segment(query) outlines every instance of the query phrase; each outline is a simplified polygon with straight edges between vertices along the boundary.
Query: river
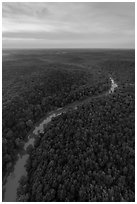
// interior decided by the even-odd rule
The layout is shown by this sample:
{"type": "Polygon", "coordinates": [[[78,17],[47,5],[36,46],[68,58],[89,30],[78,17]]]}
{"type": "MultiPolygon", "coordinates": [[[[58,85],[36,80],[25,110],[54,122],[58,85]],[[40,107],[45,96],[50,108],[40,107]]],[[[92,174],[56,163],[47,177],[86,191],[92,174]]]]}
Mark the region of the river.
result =
{"type": "MultiPolygon", "coordinates": [[[[68,108],[73,108],[75,111],[77,108],[77,106],[87,100],[84,100],[84,101],[77,103],[79,102],[75,102],[63,108],[60,108],[47,114],[44,119],[43,119],[35,126],[33,130],[28,136],[28,141],[25,143],[24,148],[24,152],[26,152],[22,155],[23,154],[18,154],[18,158],[15,164],[13,172],[10,173],[6,180],[6,182],[3,188],[4,188],[4,196],[3,201],[6,202],[16,202],[17,190],[19,186],[19,181],[23,175],[24,176],[27,175],[25,164],[26,164],[29,157],[29,155],[27,152],[27,147],[30,145],[34,146],[35,138],[36,137],[39,135],[39,132],[42,133],[44,132],[44,127],[54,118],[62,114],[63,113],[68,112],[66,111],[70,109],[68,108]]],[[[118,86],[112,77],[110,77],[111,82],[111,86],[108,92],[107,91],[107,95],[113,93],[118,86]]],[[[96,99],[98,97],[97,95],[96,99]]],[[[105,93],[104,95],[106,95],[105,93]]]]}

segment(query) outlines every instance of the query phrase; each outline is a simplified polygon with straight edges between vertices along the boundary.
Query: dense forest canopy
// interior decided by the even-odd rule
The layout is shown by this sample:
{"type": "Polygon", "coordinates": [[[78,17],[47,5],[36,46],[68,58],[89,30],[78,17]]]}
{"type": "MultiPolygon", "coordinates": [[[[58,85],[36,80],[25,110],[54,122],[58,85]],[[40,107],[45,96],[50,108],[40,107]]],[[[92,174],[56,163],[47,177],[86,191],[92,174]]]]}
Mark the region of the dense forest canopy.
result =
{"type": "Polygon", "coordinates": [[[134,201],[134,145],[135,139],[134,126],[135,98],[134,93],[135,73],[134,50],[105,50],[107,51],[100,50],[96,51],[90,50],[67,50],[63,51],[51,50],[44,50],[34,51],[30,50],[18,51],[7,51],[9,57],[3,56],[3,89],[2,136],[3,180],[11,170],[16,162],[17,154],[21,151],[26,140],[28,133],[35,124],[47,113],[58,108],[63,107],[76,101],[82,101],[88,98],[94,98],[90,102],[79,106],[77,110],[72,110],[53,119],[51,123],[45,128],[45,132],[36,141],[34,149],[30,148],[29,152],[30,156],[27,165],[28,176],[22,179],[18,194],[18,201],[134,201]],[[111,85],[110,76],[113,76],[118,85],[118,89],[111,95],[95,98],[94,96],[101,96],[108,91],[111,85]]]}
{"type": "Polygon", "coordinates": [[[80,106],[77,110],[66,113],[56,118],[49,124],[45,130],[45,132],[35,144],[35,148],[31,152],[27,167],[28,172],[28,176],[18,191],[19,197],[19,201],[25,201],[23,200],[34,202],[41,201],[46,202],[55,201],[59,202],[70,201],[90,201],[94,202],[121,201],[134,201],[134,170],[134,109],[134,92],[125,89],[123,94],[120,90],[117,94],[101,99],[95,99],[87,105],[80,106]]]}

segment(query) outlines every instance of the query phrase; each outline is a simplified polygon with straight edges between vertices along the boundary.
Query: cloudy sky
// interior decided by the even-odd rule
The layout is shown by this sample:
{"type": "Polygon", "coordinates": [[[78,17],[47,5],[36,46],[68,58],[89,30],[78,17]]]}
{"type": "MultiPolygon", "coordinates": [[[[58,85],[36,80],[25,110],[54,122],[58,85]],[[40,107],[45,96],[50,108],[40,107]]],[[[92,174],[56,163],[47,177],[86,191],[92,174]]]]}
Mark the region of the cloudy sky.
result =
{"type": "Polygon", "coordinates": [[[135,7],[134,3],[95,3],[91,2],[87,3],[61,3],[58,2],[54,3],[25,3],[21,2],[19,3],[4,2],[2,5],[2,34],[3,48],[134,48],[135,40],[135,7]]]}

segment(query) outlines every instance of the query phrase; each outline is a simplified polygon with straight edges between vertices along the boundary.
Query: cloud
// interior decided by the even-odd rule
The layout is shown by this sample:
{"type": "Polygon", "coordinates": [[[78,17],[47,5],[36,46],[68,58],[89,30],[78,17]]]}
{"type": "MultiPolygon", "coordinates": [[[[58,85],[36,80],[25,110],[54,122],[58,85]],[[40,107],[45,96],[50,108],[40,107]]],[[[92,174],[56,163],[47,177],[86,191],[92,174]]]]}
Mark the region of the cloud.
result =
{"type": "Polygon", "coordinates": [[[17,2],[19,3],[11,2],[13,3],[7,2],[3,2],[2,7],[3,18],[4,17],[14,18],[18,17],[21,18],[19,17],[26,16],[41,17],[49,15],[49,11],[48,10],[43,3],[39,4],[40,3],[25,3],[17,2]]]}
{"type": "MultiPolygon", "coordinates": [[[[2,28],[3,32],[3,40],[8,39],[8,43],[6,43],[7,48],[9,44],[15,47],[21,45],[26,41],[28,47],[29,44],[27,39],[35,39],[35,41],[33,40],[33,47],[38,46],[36,40],[47,42],[49,47],[54,47],[54,45],[62,45],[67,48],[68,43],[78,46],[78,43],[87,47],[88,41],[91,46],[98,46],[100,42],[100,46],[109,47],[116,45],[119,47],[134,47],[135,29],[135,7],[134,3],[70,3],[72,2],[66,3],[59,2],[53,3],[15,3],[5,2],[2,4],[3,16],[2,28]],[[130,45],[127,41],[132,43],[130,45]]],[[[30,47],[32,45],[30,42],[30,47]]]]}

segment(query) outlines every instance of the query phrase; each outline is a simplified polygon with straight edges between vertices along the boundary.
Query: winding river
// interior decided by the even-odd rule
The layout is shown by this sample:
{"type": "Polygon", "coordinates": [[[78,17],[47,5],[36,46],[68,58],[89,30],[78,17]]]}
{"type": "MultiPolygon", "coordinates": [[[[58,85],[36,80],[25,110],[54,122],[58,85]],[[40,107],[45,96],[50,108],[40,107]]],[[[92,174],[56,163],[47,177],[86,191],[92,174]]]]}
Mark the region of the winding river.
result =
{"type": "MultiPolygon", "coordinates": [[[[24,154],[18,154],[18,158],[15,164],[13,172],[10,173],[6,180],[6,182],[3,188],[4,188],[4,196],[3,201],[6,202],[16,202],[17,190],[19,186],[19,181],[23,175],[24,176],[27,175],[26,168],[25,166],[29,157],[29,154],[27,153],[27,149],[29,146],[30,145],[34,146],[35,138],[36,137],[40,134],[38,133],[43,133],[44,129],[44,128],[52,119],[52,118],[56,117],[61,114],[67,112],[70,108],[76,110],[78,105],[83,104],[83,103],[88,100],[86,99],[80,102],[75,102],[71,104],[66,106],[67,107],[60,108],[47,114],[34,128],[30,133],[28,136],[28,141],[25,143],[24,148],[24,154]]],[[[113,93],[118,86],[112,77],[110,77],[111,82],[111,86],[108,92],[103,95],[107,95],[113,93]]],[[[92,98],[95,98],[100,97],[98,96],[94,97],[92,98]]]]}

